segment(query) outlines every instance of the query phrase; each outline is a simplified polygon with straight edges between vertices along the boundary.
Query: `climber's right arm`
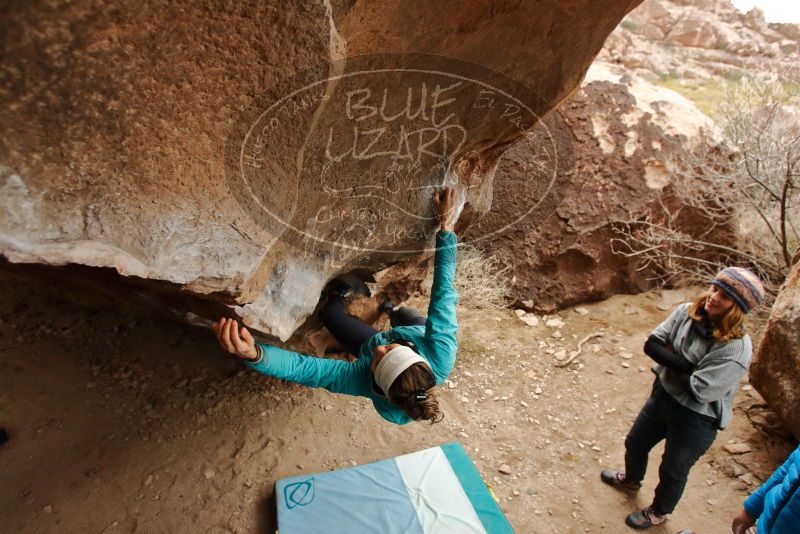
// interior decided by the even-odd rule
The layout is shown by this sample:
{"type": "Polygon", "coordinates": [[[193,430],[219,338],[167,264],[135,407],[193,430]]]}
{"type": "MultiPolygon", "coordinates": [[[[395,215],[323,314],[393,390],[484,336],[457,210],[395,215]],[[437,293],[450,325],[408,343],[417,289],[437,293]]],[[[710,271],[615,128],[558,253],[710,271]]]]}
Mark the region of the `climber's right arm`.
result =
{"type": "Polygon", "coordinates": [[[247,366],[263,374],[290,381],[310,387],[320,387],[335,393],[364,396],[368,393],[359,375],[360,367],[342,360],[334,360],[303,355],[263,343],[255,343],[246,328],[241,328],[241,333],[235,320],[222,318],[219,323],[214,323],[213,327],[221,346],[227,351],[241,358],[247,366]]]}
{"type": "Polygon", "coordinates": [[[266,344],[256,343],[260,356],[256,361],[244,361],[247,366],[263,374],[290,381],[309,387],[320,387],[332,392],[360,396],[365,396],[363,381],[359,379],[359,367],[346,361],[308,356],[266,344]]]}

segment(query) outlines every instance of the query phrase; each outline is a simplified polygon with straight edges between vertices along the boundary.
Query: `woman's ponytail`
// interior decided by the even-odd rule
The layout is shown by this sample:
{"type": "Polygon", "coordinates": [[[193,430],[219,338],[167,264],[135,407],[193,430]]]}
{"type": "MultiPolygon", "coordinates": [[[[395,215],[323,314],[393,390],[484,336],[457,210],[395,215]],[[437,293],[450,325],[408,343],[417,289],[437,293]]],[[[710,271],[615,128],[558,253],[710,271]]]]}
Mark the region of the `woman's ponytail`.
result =
{"type": "Polygon", "coordinates": [[[435,391],[435,378],[429,367],[422,363],[415,363],[398,376],[390,388],[389,397],[392,402],[402,408],[409,417],[417,421],[428,420],[433,424],[442,420],[444,416],[440,410],[437,395],[435,391]]]}

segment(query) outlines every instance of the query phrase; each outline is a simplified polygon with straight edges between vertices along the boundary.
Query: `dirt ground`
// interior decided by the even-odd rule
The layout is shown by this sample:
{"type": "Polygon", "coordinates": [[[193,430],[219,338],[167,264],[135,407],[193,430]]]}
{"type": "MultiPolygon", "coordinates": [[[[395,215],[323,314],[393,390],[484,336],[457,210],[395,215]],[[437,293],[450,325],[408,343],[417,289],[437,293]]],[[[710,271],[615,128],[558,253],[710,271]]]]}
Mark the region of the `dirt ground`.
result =
{"type": "MultiPolygon", "coordinates": [[[[627,532],[623,516],[652,498],[661,446],[654,451],[643,491],[631,498],[602,485],[598,473],[606,466],[622,466],[624,436],[647,395],[653,379],[648,358],[639,351],[648,332],[666,315],[660,292],[618,297],[577,310],[562,311],[563,328],[524,325],[512,311],[460,310],[461,340],[458,363],[442,394],[446,417],[442,423],[395,426],[381,419],[366,400],[293,386],[246,370],[219,349],[210,332],[108,309],[76,304],[51,285],[23,284],[0,279],[0,422],[11,436],[0,448],[0,515],[4,532],[57,533],[173,533],[274,532],[276,525],[272,487],[279,478],[367,463],[455,440],[464,445],[518,533],[627,532]],[[574,350],[581,339],[592,333],[604,334],[585,343],[581,353],[570,367],[556,367],[557,358],[574,350]],[[498,472],[500,464],[510,465],[510,476],[498,472]]],[[[794,444],[776,430],[774,417],[754,390],[742,384],[734,420],[692,472],[684,498],[666,525],[652,532],[674,532],[690,527],[703,534],[730,532],[729,522],[748,493],[787,456],[794,444]],[[722,448],[725,443],[748,443],[753,452],[733,456],[722,448]]]]}

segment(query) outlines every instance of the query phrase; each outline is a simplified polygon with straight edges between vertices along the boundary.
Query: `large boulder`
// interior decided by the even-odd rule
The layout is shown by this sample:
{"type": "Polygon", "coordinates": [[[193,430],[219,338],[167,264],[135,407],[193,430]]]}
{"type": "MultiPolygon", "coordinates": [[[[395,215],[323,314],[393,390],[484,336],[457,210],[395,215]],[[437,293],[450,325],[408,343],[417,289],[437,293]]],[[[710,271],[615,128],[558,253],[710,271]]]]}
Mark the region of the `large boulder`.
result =
{"type": "MultiPolygon", "coordinates": [[[[0,253],[11,262],[110,268],[127,277],[159,282],[159,296],[171,289],[236,306],[237,313],[258,330],[285,340],[313,312],[325,282],[343,271],[375,271],[429,247],[434,229],[430,188],[457,183],[472,212],[488,209],[493,167],[501,152],[575,89],[609,33],[640,0],[533,2],[439,2],[293,1],[198,2],[78,0],[73,2],[21,0],[5,3],[0,27],[3,43],[0,112],[0,253]]],[[[147,292],[148,284],[137,284],[137,292],[147,292]]]]}
{"type": "Polygon", "coordinates": [[[800,330],[800,248],[794,257],[794,265],[787,279],[781,289],[772,308],[771,313],[750,369],[750,381],[783,421],[787,430],[800,440],[800,338],[798,334],[800,330]]]}
{"type": "Polygon", "coordinates": [[[709,49],[726,48],[739,40],[739,36],[734,29],[719,21],[713,14],[687,7],[683,16],[678,19],[666,37],[666,41],[682,46],[709,49]]]}
{"type": "Polygon", "coordinates": [[[595,62],[590,69],[582,87],[529,135],[506,151],[499,162],[493,183],[494,197],[493,208],[466,232],[467,241],[474,237],[479,248],[500,258],[507,267],[514,301],[518,304],[531,300],[537,310],[547,312],[579,302],[604,298],[623,292],[635,292],[649,287],[648,271],[638,271],[638,260],[614,253],[615,228],[651,213],[670,193],[672,177],[681,161],[692,151],[705,152],[707,145],[721,142],[720,134],[713,122],[686,99],[672,91],[651,84],[616,67],[595,62]],[[556,139],[552,150],[545,139],[556,139]]]}

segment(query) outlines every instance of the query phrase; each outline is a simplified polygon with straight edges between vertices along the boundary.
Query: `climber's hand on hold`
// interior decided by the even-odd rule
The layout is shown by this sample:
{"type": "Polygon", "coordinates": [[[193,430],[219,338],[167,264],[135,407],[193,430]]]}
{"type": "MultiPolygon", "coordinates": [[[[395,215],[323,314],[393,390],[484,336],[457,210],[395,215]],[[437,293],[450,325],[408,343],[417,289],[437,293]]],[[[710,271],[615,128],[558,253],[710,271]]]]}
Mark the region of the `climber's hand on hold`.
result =
{"type": "Polygon", "coordinates": [[[443,231],[453,231],[456,222],[458,218],[458,209],[456,192],[453,188],[447,187],[441,191],[434,193],[434,202],[438,212],[440,224],[443,231]]]}
{"type": "Polygon", "coordinates": [[[243,327],[240,329],[236,320],[228,318],[221,318],[218,322],[212,323],[212,327],[222,348],[228,352],[246,360],[254,360],[258,359],[258,352],[253,338],[247,329],[243,327]]]}

